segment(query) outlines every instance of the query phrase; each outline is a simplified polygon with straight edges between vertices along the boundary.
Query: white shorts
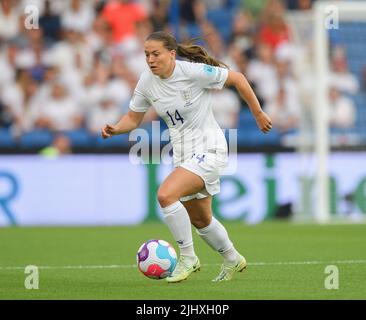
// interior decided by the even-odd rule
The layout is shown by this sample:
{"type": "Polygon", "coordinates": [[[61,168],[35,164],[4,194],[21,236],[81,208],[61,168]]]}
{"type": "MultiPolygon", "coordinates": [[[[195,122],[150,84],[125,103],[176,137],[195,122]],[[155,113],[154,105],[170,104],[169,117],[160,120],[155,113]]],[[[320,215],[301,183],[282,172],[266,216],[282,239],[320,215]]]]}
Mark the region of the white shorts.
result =
{"type": "Polygon", "coordinates": [[[202,178],[205,184],[205,188],[200,191],[200,192],[180,198],[180,201],[185,202],[194,199],[200,199],[205,198],[210,195],[214,195],[220,192],[220,175],[227,165],[228,159],[227,153],[222,151],[217,151],[213,150],[205,153],[193,154],[192,158],[182,163],[180,166],[181,167],[194,173],[202,178]]]}

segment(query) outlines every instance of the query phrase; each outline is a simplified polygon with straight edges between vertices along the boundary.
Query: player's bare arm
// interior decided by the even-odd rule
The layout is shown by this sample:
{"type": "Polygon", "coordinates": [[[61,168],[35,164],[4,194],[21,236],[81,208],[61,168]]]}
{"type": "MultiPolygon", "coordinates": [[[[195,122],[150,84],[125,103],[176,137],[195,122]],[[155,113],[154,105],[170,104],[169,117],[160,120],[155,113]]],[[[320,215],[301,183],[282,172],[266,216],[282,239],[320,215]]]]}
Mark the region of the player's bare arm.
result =
{"type": "Polygon", "coordinates": [[[242,73],[229,70],[228,77],[225,83],[226,86],[234,86],[238,92],[241,97],[246,101],[256,121],[259,128],[262,132],[267,133],[271,130],[272,126],[272,122],[269,116],[263,111],[255,94],[253,90],[245,77],[242,73]]]}
{"type": "Polygon", "coordinates": [[[130,110],[126,115],[122,116],[122,117],[117,124],[113,125],[106,124],[102,129],[102,137],[105,139],[110,137],[114,135],[117,135],[129,132],[137,128],[141,123],[144,117],[145,113],[143,112],[135,112],[130,110]]]}

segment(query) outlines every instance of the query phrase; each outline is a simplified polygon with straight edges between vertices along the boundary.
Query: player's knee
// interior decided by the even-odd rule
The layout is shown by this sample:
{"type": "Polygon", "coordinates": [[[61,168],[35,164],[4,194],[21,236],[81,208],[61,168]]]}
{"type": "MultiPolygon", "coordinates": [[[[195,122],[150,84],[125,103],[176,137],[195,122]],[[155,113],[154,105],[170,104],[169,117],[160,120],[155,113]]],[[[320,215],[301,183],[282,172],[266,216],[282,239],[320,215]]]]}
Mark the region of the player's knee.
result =
{"type": "Polygon", "coordinates": [[[178,198],[173,195],[170,191],[162,189],[159,189],[157,194],[157,198],[159,203],[162,208],[166,207],[172,204],[177,201],[178,201],[178,198]]]}
{"type": "Polygon", "coordinates": [[[196,227],[194,228],[201,229],[207,227],[211,222],[212,217],[210,216],[199,216],[195,217],[190,217],[191,223],[196,227]]]}

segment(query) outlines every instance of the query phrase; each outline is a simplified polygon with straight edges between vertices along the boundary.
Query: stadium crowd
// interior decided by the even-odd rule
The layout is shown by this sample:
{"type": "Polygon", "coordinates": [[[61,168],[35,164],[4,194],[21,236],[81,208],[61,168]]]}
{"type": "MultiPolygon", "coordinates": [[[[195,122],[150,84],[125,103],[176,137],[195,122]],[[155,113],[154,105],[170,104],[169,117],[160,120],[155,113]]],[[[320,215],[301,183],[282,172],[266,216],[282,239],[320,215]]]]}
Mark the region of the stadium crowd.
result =
{"type": "MultiPolygon", "coordinates": [[[[246,1],[232,0],[145,0],[137,1],[115,0],[56,0],[1,0],[0,8],[0,136],[6,129],[15,141],[28,132],[43,130],[55,133],[82,130],[97,136],[105,123],[114,123],[127,111],[131,95],[140,75],[146,67],[143,43],[148,34],[157,30],[167,30],[175,34],[181,42],[196,36],[204,36],[204,40],[198,40],[211,54],[225,62],[230,68],[244,73],[253,87],[263,107],[272,118],[277,138],[297,130],[301,111],[311,107],[309,92],[314,84],[311,78],[311,72],[298,72],[294,65],[296,56],[306,49],[306,41],[301,49],[293,41],[292,26],[286,14],[292,10],[308,13],[314,2],[310,0],[283,1],[279,0],[246,1]],[[27,8],[38,8],[40,21],[33,21],[33,28],[26,27],[30,17],[27,8]]],[[[348,96],[358,92],[360,85],[358,80],[348,69],[345,49],[340,46],[333,51],[331,59],[332,71],[330,78],[331,126],[335,128],[351,128],[355,125],[356,111],[353,100],[348,96]]],[[[245,129],[250,127],[245,105],[232,90],[225,89],[213,92],[213,106],[216,117],[222,128],[244,127],[238,134],[246,135],[245,129]]],[[[157,117],[152,108],[143,121],[147,124],[157,117]]]]}

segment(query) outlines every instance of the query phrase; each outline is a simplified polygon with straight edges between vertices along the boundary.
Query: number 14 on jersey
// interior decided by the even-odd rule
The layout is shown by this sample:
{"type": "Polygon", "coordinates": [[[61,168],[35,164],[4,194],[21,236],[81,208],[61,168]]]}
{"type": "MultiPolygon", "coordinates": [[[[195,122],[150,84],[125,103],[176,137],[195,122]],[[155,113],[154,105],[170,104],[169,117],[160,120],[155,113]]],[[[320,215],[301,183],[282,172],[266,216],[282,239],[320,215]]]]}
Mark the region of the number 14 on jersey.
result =
{"type": "MultiPolygon", "coordinates": [[[[179,114],[178,110],[175,110],[174,117],[176,121],[181,121],[182,125],[184,122],[184,121],[183,117],[179,114]]],[[[169,111],[166,112],[167,114],[170,118],[172,122],[173,126],[177,125],[176,124],[176,123],[173,118],[173,117],[169,112],[169,111]]]]}

